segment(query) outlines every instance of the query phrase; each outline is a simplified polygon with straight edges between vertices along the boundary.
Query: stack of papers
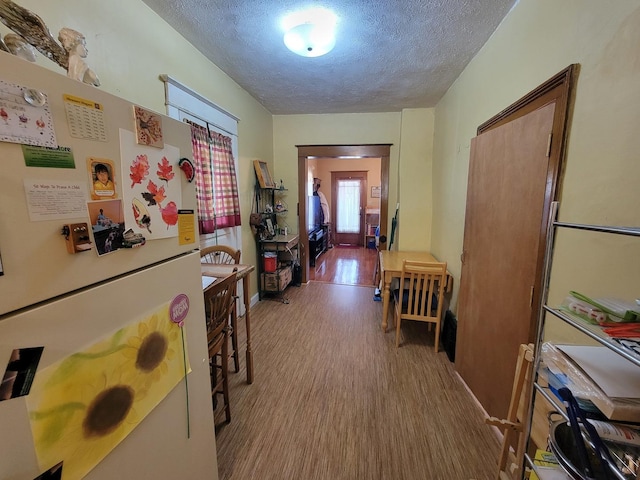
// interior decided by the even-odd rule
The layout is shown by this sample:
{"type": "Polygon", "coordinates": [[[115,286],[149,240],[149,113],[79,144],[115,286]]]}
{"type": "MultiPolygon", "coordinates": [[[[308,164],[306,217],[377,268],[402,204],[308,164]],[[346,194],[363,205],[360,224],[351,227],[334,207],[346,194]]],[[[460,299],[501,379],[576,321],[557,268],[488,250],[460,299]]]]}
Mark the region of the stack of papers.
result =
{"type": "Polygon", "coordinates": [[[635,421],[640,413],[640,368],[606,347],[598,346],[558,345],[557,348],[563,352],[569,359],[589,377],[595,386],[593,394],[589,398],[610,420],[635,421]]]}

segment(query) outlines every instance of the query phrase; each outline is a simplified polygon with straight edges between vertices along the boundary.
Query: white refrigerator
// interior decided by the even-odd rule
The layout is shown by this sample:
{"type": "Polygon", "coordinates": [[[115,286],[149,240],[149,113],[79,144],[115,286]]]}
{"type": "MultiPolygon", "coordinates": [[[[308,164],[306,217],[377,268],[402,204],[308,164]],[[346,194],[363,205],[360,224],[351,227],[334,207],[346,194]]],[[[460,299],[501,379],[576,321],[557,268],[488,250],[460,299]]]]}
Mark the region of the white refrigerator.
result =
{"type": "Polygon", "coordinates": [[[157,113],[146,111],[100,90],[0,51],[0,304],[0,480],[29,480],[37,478],[139,479],[218,479],[204,312],[195,216],[195,187],[179,167],[180,158],[192,158],[189,127],[157,113]],[[99,164],[105,166],[108,180],[99,186],[99,164]]]}

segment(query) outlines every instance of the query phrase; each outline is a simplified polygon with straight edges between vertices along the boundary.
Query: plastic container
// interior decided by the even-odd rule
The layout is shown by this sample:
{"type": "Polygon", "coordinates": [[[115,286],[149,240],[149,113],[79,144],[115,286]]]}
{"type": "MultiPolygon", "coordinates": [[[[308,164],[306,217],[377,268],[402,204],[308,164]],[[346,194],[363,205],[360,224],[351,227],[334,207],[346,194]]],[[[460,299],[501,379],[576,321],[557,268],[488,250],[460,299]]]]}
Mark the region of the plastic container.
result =
{"type": "Polygon", "coordinates": [[[270,252],[266,252],[263,256],[263,268],[264,272],[272,273],[277,271],[277,257],[276,253],[270,252]]]}
{"type": "Polygon", "coordinates": [[[600,323],[608,321],[609,319],[606,313],[592,305],[571,295],[570,295],[565,298],[561,307],[577,315],[592,324],[600,323]]]}

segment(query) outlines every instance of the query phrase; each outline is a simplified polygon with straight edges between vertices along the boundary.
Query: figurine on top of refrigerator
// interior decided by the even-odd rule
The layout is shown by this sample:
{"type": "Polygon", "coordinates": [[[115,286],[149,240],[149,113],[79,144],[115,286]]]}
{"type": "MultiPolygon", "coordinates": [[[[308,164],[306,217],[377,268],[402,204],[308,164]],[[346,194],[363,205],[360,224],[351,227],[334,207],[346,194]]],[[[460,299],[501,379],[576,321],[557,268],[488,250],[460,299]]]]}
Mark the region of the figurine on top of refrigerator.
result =
{"type": "Polygon", "coordinates": [[[5,35],[4,42],[6,46],[10,53],[31,62],[36,62],[36,49],[31,45],[23,38],[16,34],[9,33],[5,35]]]}
{"type": "Polygon", "coordinates": [[[91,85],[99,86],[100,82],[96,74],[87,64],[83,59],[87,57],[88,51],[86,47],[86,43],[85,36],[79,32],[70,28],[65,27],[60,30],[58,38],[64,48],[68,54],[68,63],[67,76],[91,85]]]}

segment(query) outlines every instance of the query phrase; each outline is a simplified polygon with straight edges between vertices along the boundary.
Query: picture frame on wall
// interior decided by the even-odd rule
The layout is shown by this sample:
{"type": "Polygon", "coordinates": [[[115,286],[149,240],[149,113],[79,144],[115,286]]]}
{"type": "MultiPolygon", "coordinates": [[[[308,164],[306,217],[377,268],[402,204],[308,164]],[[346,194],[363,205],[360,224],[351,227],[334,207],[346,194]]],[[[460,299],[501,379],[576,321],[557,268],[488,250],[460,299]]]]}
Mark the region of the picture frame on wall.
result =
{"type": "Polygon", "coordinates": [[[160,149],[164,148],[162,117],[156,113],[139,106],[134,106],[135,127],[136,139],[137,144],[160,148],[160,149]]]}
{"type": "Polygon", "coordinates": [[[381,186],[372,186],[371,189],[371,197],[374,198],[380,198],[381,196],[381,186]]]}
{"type": "Polygon", "coordinates": [[[259,160],[254,160],[254,166],[256,174],[259,184],[261,188],[275,188],[275,184],[269,171],[267,163],[263,161],[259,160]]]}

